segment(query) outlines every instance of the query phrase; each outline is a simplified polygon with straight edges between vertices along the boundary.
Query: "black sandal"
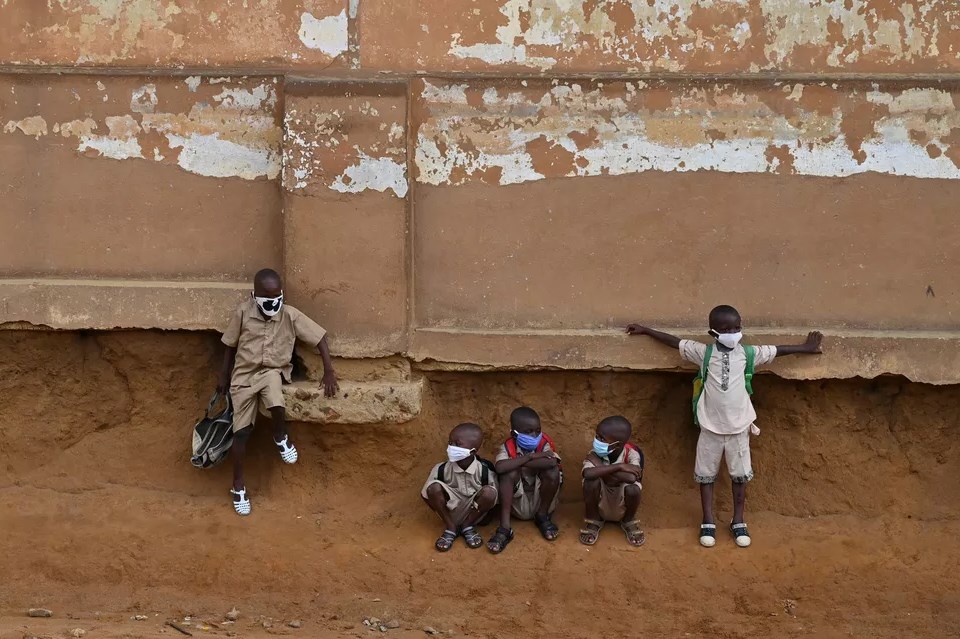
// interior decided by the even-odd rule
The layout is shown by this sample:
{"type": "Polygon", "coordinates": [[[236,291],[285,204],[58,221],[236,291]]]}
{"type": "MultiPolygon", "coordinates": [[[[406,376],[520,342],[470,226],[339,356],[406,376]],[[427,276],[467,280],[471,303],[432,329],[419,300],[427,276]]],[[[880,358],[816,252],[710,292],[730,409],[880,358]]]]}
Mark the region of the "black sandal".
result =
{"type": "Polygon", "coordinates": [[[500,554],[514,538],[514,530],[501,527],[498,527],[494,534],[487,543],[487,547],[490,552],[494,554],[500,554]]]}
{"type": "Polygon", "coordinates": [[[453,544],[457,537],[457,532],[449,530],[444,530],[443,534],[439,537],[435,543],[436,550],[440,552],[447,552],[452,548],[453,544]]]}
{"type": "Polygon", "coordinates": [[[472,525],[461,529],[460,534],[463,536],[467,546],[472,549],[476,549],[483,545],[483,538],[472,525]]]}
{"type": "Polygon", "coordinates": [[[559,529],[552,520],[550,515],[548,514],[542,517],[536,515],[534,519],[536,525],[544,539],[548,541],[554,541],[558,537],[559,529]]]}

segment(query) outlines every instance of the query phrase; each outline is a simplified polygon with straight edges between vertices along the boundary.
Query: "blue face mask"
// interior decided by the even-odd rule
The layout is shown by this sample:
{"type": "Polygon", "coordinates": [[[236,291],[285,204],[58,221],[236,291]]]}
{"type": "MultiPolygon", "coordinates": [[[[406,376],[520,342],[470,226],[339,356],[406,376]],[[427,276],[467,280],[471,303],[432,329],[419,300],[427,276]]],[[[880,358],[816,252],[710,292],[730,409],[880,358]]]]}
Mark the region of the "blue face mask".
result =
{"type": "Polygon", "coordinates": [[[610,445],[602,441],[595,437],[593,443],[593,450],[599,457],[604,458],[608,457],[610,450],[610,445]]]}
{"type": "Polygon", "coordinates": [[[514,431],[515,437],[518,445],[521,449],[528,450],[536,450],[542,440],[543,436],[542,432],[534,436],[514,431]]]}

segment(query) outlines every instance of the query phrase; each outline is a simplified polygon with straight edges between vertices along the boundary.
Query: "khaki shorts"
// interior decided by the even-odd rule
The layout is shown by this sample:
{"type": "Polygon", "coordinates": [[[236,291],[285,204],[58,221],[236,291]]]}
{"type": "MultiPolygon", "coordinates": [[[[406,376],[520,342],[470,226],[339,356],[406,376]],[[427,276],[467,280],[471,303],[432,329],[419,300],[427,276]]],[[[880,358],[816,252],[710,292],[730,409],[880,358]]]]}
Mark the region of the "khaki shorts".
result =
{"type": "Polygon", "coordinates": [[[725,456],[728,471],[734,483],[745,483],[751,480],[754,476],[752,468],[749,444],[750,433],[749,429],[735,435],[720,435],[702,428],[698,440],[695,465],[695,481],[700,484],[709,484],[715,482],[720,470],[721,458],[725,456]]]}
{"type": "Polygon", "coordinates": [[[282,376],[280,371],[276,369],[261,369],[252,375],[250,386],[231,386],[230,393],[234,411],[233,424],[233,431],[236,432],[254,424],[258,408],[263,415],[269,415],[268,409],[285,405],[282,390],[282,376]]]}
{"type": "Polygon", "coordinates": [[[627,486],[634,485],[642,490],[642,486],[640,482],[635,482],[632,484],[622,484],[615,486],[611,486],[602,481],[601,482],[599,509],[600,517],[605,521],[622,521],[626,511],[625,496],[625,490],[627,486]]]}
{"type": "Polygon", "coordinates": [[[447,496],[447,500],[446,505],[448,510],[451,511],[453,520],[457,523],[464,521],[471,510],[475,510],[479,509],[476,503],[481,491],[485,489],[493,492],[494,497],[498,496],[495,486],[484,486],[479,490],[471,494],[463,493],[459,492],[456,488],[440,480],[434,479],[429,479],[422,488],[421,495],[423,499],[427,499],[427,489],[434,484],[440,484],[443,488],[447,496]]]}
{"type": "MultiPolygon", "coordinates": [[[[525,487],[524,482],[520,480],[514,493],[511,511],[512,516],[521,520],[533,520],[541,504],[541,481],[539,476],[535,476],[533,486],[531,487],[525,487]]],[[[559,488],[551,504],[548,509],[548,514],[552,514],[556,509],[559,502],[560,490],[559,488]]]]}

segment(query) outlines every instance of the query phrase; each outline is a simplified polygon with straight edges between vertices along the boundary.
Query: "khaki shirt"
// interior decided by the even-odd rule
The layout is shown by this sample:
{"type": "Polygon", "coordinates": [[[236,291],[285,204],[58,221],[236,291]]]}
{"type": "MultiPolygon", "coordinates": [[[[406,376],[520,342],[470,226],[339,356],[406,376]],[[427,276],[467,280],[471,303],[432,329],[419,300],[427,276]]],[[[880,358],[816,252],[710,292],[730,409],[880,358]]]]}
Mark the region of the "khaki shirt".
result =
{"type": "MultiPolygon", "coordinates": [[[[628,449],[624,447],[616,459],[610,460],[600,458],[600,466],[606,466],[624,463],[637,466],[643,469],[644,465],[644,460],[642,452],[638,449],[628,449]]],[[[594,461],[594,455],[589,453],[587,457],[584,461],[582,470],[598,466],[594,461]]]]}
{"type": "Polygon", "coordinates": [[[292,357],[295,344],[298,339],[312,347],[316,346],[326,334],[325,330],[293,306],[285,304],[279,313],[270,318],[264,318],[256,304],[252,298],[240,303],[222,337],[223,344],[237,349],[231,384],[235,386],[249,386],[252,375],[262,368],[279,369],[285,381],[290,383],[292,371],[292,357]]]}
{"type": "MultiPolygon", "coordinates": [[[[725,351],[715,344],[707,367],[707,378],[704,382],[704,389],[697,406],[697,420],[702,428],[720,435],[734,435],[750,429],[756,419],[756,412],[745,386],[746,354],[742,345],[738,344],[734,349],[725,351]]],[[[679,349],[682,358],[702,368],[707,345],[693,340],[680,340],[679,349]]],[[[777,354],[776,346],[755,346],[754,367],[772,362],[777,354]]]]}
{"type": "MultiPolygon", "coordinates": [[[[521,465],[520,470],[521,480],[526,490],[532,489],[535,485],[537,477],[537,471],[531,470],[521,465]]],[[[510,459],[509,453],[506,447],[506,442],[499,447],[495,458],[495,462],[499,462],[505,460],[510,459]]],[[[552,447],[549,442],[544,442],[543,451],[555,452],[554,453],[558,461],[560,461],[560,457],[552,447]]],[[[531,454],[536,451],[525,451],[518,446],[517,448],[518,458],[531,454]]]]}
{"type": "Polygon", "coordinates": [[[483,466],[477,458],[464,470],[457,462],[445,462],[433,466],[421,492],[422,497],[426,499],[429,486],[438,481],[437,474],[441,465],[445,464],[442,476],[439,481],[448,487],[451,498],[448,502],[448,506],[455,507],[463,499],[469,499],[480,491],[485,485],[496,488],[497,482],[496,473],[492,470],[487,471],[487,483],[483,485],[483,466]]]}

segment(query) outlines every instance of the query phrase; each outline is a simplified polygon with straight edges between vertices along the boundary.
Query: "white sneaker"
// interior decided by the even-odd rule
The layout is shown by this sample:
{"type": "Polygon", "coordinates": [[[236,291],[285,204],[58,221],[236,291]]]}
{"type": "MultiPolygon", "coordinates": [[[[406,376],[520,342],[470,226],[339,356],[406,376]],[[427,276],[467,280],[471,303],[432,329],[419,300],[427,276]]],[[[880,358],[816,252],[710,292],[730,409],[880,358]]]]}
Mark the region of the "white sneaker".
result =
{"type": "Polygon", "coordinates": [[[733,524],[731,521],[730,529],[731,533],[734,537],[737,546],[743,548],[749,547],[751,544],[751,539],[746,523],[733,524]]]}
{"type": "Polygon", "coordinates": [[[699,541],[701,546],[709,548],[715,546],[716,542],[716,524],[702,524],[700,528],[700,534],[699,541]]]}

